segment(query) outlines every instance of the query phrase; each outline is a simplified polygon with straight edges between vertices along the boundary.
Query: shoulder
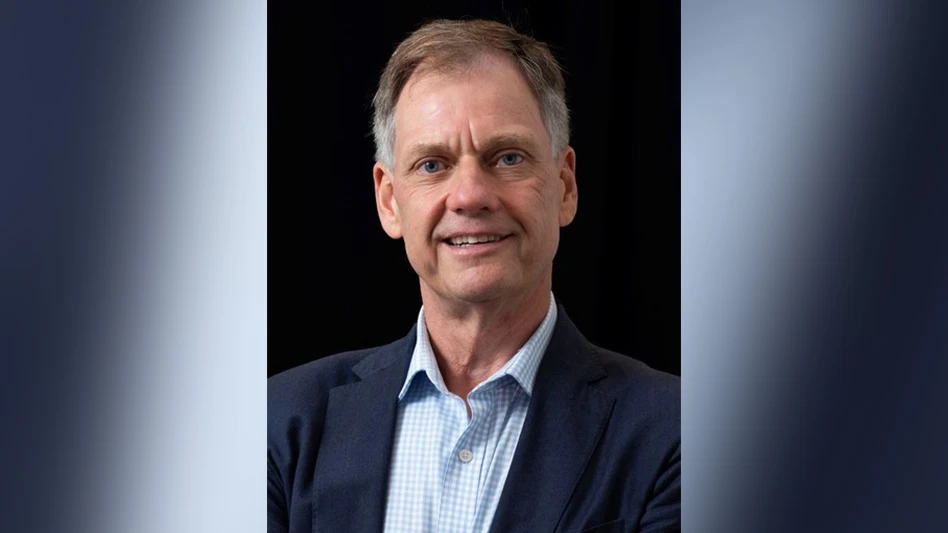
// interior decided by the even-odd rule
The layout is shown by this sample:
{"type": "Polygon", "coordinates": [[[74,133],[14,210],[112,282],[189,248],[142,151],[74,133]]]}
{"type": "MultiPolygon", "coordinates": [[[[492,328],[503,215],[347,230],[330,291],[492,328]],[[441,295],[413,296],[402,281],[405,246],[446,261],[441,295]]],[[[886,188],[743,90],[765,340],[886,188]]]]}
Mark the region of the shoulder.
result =
{"type": "Polygon", "coordinates": [[[680,377],[654,369],[638,359],[595,346],[591,346],[592,353],[587,353],[601,369],[600,379],[590,384],[610,406],[611,413],[602,438],[603,455],[630,467],[640,479],[658,480],[667,473],[673,471],[680,460],[681,422],[681,382],[680,377]]]}
{"type": "Polygon", "coordinates": [[[680,434],[681,406],[681,381],[680,377],[654,369],[641,361],[632,357],[592,345],[590,345],[605,373],[602,385],[615,394],[617,410],[649,424],[662,427],[675,434],[680,434]]]}
{"type": "Polygon", "coordinates": [[[390,364],[407,338],[385,346],[340,353],[309,362],[269,377],[267,384],[268,399],[267,412],[268,459],[270,467],[279,470],[279,477],[285,480],[294,479],[294,471],[301,462],[308,467],[314,462],[322,437],[332,390],[361,380],[360,374],[371,372],[380,364],[390,364]]]}
{"type": "Polygon", "coordinates": [[[668,402],[680,405],[681,380],[678,376],[654,369],[643,362],[631,356],[619,353],[592,345],[592,349],[595,353],[612,386],[624,394],[630,394],[643,399],[668,402]]]}
{"type": "Polygon", "coordinates": [[[271,459],[279,463],[294,460],[297,450],[317,445],[321,436],[329,401],[329,394],[332,389],[358,380],[353,368],[378,352],[377,348],[346,352],[325,357],[293,368],[270,377],[267,383],[267,422],[268,448],[271,459]]]}
{"type": "Polygon", "coordinates": [[[324,398],[332,388],[348,383],[356,379],[353,368],[381,348],[372,348],[341,353],[321,358],[287,370],[270,377],[267,381],[268,413],[271,419],[276,414],[293,411],[300,408],[310,409],[324,398]]]}
{"type": "Polygon", "coordinates": [[[321,358],[276,374],[268,379],[267,388],[268,432],[272,435],[303,425],[321,425],[331,389],[360,381],[360,376],[391,364],[403,356],[410,357],[410,350],[414,342],[414,327],[408,335],[390,344],[366,349],[344,352],[321,358]]]}
{"type": "Polygon", "coordinates": [[[607,401],[615,400],[615,412],[623,418],[631,429],[657,430],[671,437],[680,436],[681,377],[654,369],[632,356],[623,354],[597,346],[585,337],[567,315],[561,305],[558,309],[557,326],[551,339],[547,355],[551,357],[552,366],[562,365],[569,369],[555,374],[553,379],[568,379],[573,376],[587,383],[607,401]]]}

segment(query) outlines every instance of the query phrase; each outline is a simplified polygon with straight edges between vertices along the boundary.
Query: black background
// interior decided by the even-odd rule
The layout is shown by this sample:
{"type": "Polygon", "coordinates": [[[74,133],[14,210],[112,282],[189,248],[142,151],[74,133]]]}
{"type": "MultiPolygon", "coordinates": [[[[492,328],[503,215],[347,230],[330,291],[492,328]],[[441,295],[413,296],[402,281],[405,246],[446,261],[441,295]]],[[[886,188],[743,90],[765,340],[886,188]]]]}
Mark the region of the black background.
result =
{"type": "Polygon", "coordinates": [[[389,239],[380,227],[375,209],[371,169],[374,164],[370,104],[380,73],[397,43],[424,21],[439,18],[487,18],[502,21],[549,44],[566,71],[567,100],[571,113],[571,145],[576,149],[579,208],[575,221],[563,230],[554,268],[553,293],[586,337],[595,344],[636,357],[661,370],[680,374],[680,216],[679,7],[677,3],[503,2],[497,1],[370,5],[360,2],[315,3],[273,2],[268,10],[268,375],[332,353],[389,343],[409,332],[421,304],[417,278],[406,259],[402,242],[389,239]]]}

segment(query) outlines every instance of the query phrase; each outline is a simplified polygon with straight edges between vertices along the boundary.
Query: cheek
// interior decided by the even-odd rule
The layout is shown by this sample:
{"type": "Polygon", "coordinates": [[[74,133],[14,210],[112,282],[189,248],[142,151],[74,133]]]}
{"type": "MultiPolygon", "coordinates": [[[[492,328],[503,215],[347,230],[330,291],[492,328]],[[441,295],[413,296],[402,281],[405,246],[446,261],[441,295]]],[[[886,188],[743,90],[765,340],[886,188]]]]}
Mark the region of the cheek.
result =
{"type": "Polygon", "coordinates": [[[531,212],[533,216],[532,222],[535,241],[537,245],[537,259],[542,262],[549,261],[558,247],[560,226],[559,222],[560,216],[558,199],[555,187],[547,187],[542,197],[538,198],[531,212]]]}
{"type": "Polygon", "coordinates": [[[399,206],[399,217],[403,230],[403,237],[410,250],[420,250],[430,245],[433,230],[438,220],[437,203],[431,198],[415,189],[410,191],[401,191],[395,195],[399,206]]]}
{"type": "Polygon", "coordinates": [[[525,215],[533,231],[541,234],[536,236],[545,239],[551,231],[551,227],[558,228],[559,210],[557,187],[549,183],[537,183],[528,190],[527,200],[523,204],[526,208],[525,215]]]}

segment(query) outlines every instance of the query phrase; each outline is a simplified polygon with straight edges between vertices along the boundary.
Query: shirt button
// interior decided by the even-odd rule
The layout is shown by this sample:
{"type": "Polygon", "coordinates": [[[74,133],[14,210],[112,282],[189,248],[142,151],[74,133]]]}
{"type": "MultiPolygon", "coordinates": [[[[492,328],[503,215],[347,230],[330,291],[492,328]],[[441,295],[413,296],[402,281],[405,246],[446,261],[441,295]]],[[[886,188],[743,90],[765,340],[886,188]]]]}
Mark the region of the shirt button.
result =
{"type": "Polygon", "coordinates": [[[464,463],[469,463],[473,458],[473,452],[469,449],[464,448],[459,453],[459,459],[464,463]]]}

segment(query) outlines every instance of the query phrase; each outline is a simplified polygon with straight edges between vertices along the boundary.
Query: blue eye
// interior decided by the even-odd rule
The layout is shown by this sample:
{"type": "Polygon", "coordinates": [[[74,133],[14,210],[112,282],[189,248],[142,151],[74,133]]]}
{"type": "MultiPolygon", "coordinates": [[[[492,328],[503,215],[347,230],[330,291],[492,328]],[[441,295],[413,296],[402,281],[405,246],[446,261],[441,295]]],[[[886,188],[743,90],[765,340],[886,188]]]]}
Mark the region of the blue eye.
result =
{"type": "Polygon", "coordinates": [[[428,160],[423,163],[421,168],[427,173],[434,173],[440,170],[441,165],[439,161],[433,160],[428,160]]]}
{"type": "Polygon", "coordinates": [[[512,153],[502,155],[499,162],[506,166],[511,166],[515,165],[519,163],[524,159],[520,154],[512,153]]]}

